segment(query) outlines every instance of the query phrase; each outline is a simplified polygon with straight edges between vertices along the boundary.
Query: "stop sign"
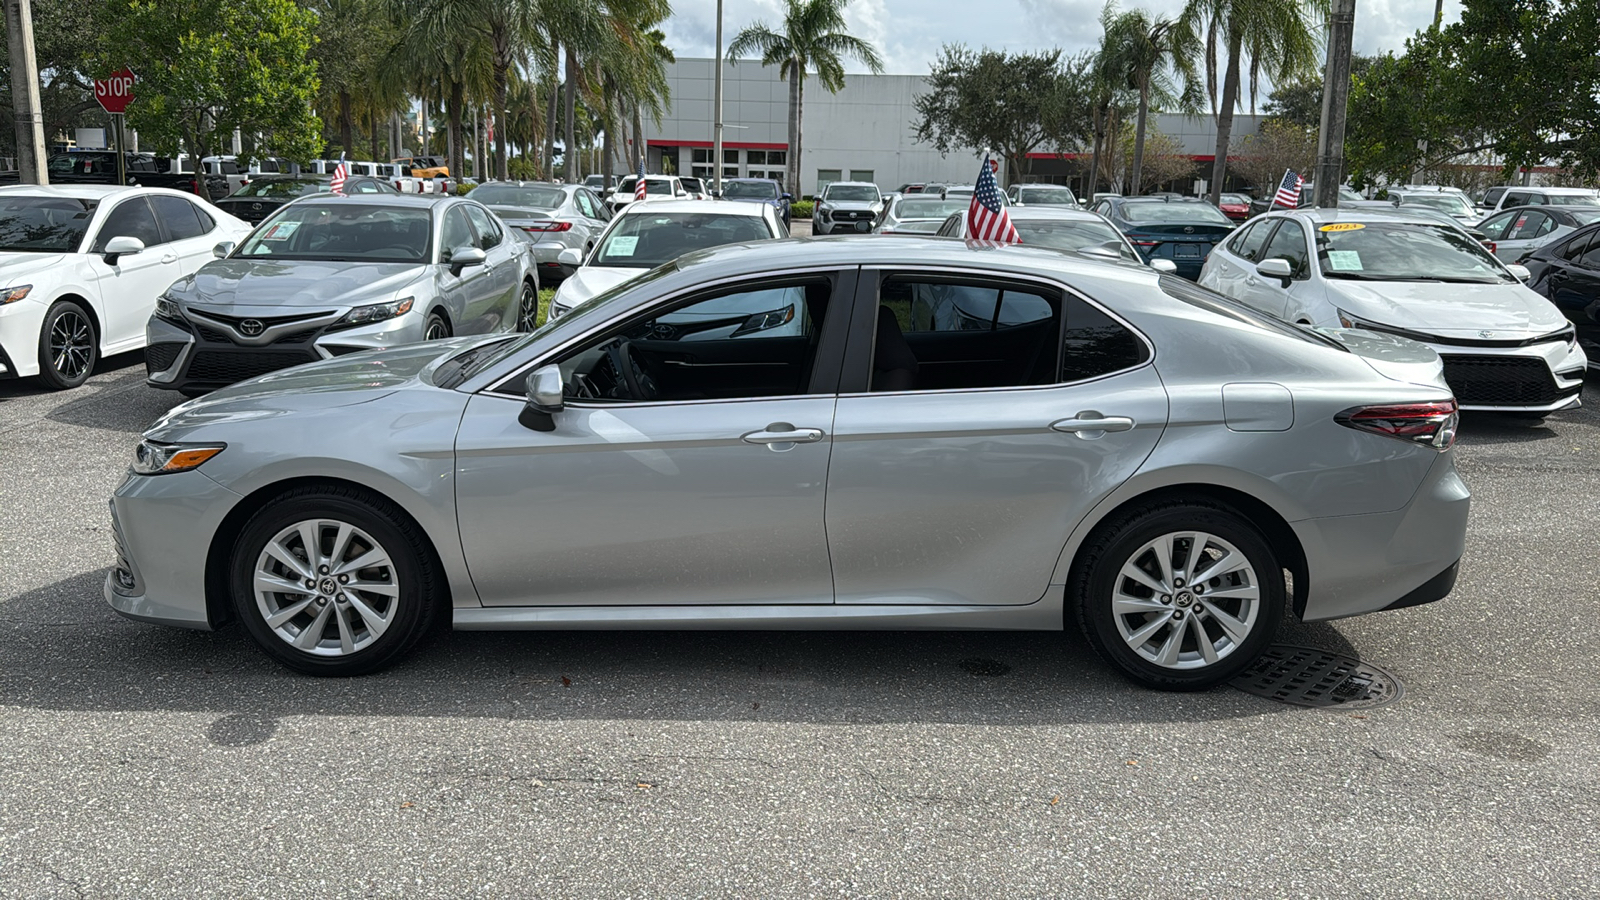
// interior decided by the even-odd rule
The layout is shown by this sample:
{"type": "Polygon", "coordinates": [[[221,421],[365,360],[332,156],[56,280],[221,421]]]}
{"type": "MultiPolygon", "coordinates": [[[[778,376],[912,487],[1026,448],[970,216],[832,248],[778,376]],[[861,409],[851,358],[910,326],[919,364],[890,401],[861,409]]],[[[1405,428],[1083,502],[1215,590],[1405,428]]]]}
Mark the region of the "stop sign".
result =
{"type": "Polygon", "coordinates": [[[97,101],[108,113],[119,114],[124,113],[128,105],[134,98],[134,74],[129,68],[125,67],[106,78],[94,80],[94,88],[97,101]]]}

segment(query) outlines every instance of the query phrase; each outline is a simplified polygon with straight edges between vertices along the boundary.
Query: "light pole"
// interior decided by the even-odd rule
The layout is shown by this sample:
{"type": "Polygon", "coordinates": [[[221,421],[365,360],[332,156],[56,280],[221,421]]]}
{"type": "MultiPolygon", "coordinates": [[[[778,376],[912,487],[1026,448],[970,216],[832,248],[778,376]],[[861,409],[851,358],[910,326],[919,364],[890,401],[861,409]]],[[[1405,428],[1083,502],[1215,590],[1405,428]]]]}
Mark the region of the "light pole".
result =
{"type": "Polygon", "coordinates": [[[1333,0],[1330,18],[1328,49],[1320,130],[1314,202],[1318,208],[1338,208],[1338,190],[1343,163],[1343,149],[1350,79],[1352,39],[1356,0],[1333,0]]]}
{"type": "Polygon", "coordinates": [[[715,72],[714,77],[714,125],[712,162],[713,166],[713,197],[722,196],[723,114],[723,0],[717,0],[715,72]]]}
{"type": "Polygon", "coordinates": [[[40,85],[35,53],[30,0],[4,0],[10,65],[13,87],[14,122],[20,184],[48,184],[42,114],[39,89],[40,85]]]}

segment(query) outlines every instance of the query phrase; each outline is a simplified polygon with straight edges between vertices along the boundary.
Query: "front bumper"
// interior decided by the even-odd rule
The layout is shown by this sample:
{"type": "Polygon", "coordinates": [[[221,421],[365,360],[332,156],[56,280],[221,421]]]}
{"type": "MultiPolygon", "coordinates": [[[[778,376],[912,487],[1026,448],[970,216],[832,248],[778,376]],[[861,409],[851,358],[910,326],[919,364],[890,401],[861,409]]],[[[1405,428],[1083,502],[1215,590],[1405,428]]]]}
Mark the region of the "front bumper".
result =
{"type": "Polygon", "coordinates": [[[1310,581],[1304,607],[1296,610],[1304,621],[1335,619],[1442,599],[1454,582],[1454,570],[1463,555],[1471,494],[1455,470],[1453,453],[1441,453],[1408,504],[1393,512],[1307,519],[1291,524],[1306,557],[1310,581]]]}
{"type": "Polygon", "coordinates": [[[1426,343],[1444,362],[1444,376],[1462,410],[1531,413],[1546,413],[1579,407],[1588,360],[1581,347],[1562,341],[1549,341],[1531,346],[1502,348],[1458,344],[1426,343]]]}
{"type": "Polygon", "coordinates": [[[146,365],[148,386],[172,390],[205,391],[302,364],[371,349],[383,349],[424,340],[425,312],[419,307],[399,317],[353,328],[335,328],[339,314],[306,319],[304,328],[286,333],[265,344],[247,344],[234,338],[227,327],[191,319],[181,324],[152,316],[147,325],[146,365]]]}
{"type": "Polygon", "coordinates": [[[140,621],[209,631],[217,625],[208,614],[206,595],[206,565],[212,540],[225,516],[241,498],[198,470],[174,474],[147,477],[130,473],[116,490],[110,504],[118,562],[108,577],[104,592],[108,603],[118,614],[140,621]]]}
{"type": "Polygon", "coordinates": [[[820,222],[828,232],[839,231],[862,233],[869,233],[876,215],[868,211],[824,211],[817,214],[816,220],[820,222]]]}

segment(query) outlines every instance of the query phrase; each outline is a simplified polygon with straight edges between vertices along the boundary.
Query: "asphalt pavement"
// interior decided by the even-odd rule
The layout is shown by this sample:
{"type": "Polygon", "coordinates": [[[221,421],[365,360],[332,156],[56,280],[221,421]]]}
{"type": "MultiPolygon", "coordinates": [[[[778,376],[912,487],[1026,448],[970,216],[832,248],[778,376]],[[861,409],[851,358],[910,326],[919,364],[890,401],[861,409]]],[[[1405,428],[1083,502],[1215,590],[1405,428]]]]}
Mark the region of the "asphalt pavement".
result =
{"type": "MultiPolygon", "coordinates": [[[[351,681],[297,677],[267,661],[237,627],[210,635],[131,623],[110,612],[100,592],[112,554],[106,505],[142,428],[180,398],[146,388],[138,353],[111,359],[83,390],[48,394],[27,383],[0,381],[0,897],[1173,897],[1580,897],[1600,892],[1600,785],[1596,514],[1600,499],[1600,417],[1588,410],[1553,415],[1542,428],[1468,416],[1457,457],[1476,498],[1461,581],[1439,604],[1330,623],[1284,626],[1280,640],[1361,657],[1398,675],[1406,694],[1384,708],[1319,710],[1283,705],[1224,687],[1193,696],[1144,692],[1113,677],[1074,634],[444,633],[395,670],[351,681]]],[[[1600,409],[1600,379],[1586,397],[1600,409]]]]}

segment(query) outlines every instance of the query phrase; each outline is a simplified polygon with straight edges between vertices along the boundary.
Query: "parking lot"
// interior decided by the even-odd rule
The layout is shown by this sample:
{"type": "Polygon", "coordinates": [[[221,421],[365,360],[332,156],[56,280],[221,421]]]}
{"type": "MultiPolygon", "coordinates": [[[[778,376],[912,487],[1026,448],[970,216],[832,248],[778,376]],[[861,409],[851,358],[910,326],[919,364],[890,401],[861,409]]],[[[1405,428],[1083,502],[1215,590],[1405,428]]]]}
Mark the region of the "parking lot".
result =
{"type": "Polygon", "coordinates": [[[145,387],[139,353],[110,358],[84,389],[47,394],[29,382],[0,382],[0,634],[0,894],[33,897],[176,896],[736,896],[1543,897],[1588,895],[1600,878],[1600,816],[1596,602],[1600,565],[1588,544],[1600,489],[1600,420],[1591,409],[1558,414],[1532,429],[1482,416],[1466,418],[1457,458],[1476,498],[1461,581],[1445,602],[1339,622],[1284,628],[1279,640],[1361,657],[1399,676],[1405,696],[1384,708],[1321,711],[1278,704],[1225,687],[1194,696],[1140,691],[1109,674],[1078,636],[1047,633],[444,633],[395,670],[356,680],[308,680],[273,665],[236,628],[209,635],[141,625],[115,616],[100,595],[112,553],[106,504],[141,429],[180,398],[145,387]]]}

